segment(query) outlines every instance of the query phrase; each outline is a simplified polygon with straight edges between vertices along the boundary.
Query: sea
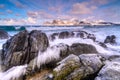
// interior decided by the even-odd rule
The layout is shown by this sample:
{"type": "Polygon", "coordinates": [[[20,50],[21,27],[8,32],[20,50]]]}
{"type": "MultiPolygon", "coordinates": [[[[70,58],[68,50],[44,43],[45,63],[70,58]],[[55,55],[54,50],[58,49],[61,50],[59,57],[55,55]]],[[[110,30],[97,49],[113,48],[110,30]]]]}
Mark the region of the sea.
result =
{"type": "MultiPolygon", "coordinates": [[[[72,43],[81,43],[90,44],[94,46],[95,46],[95,47],[99,53],[104,54],[115,55],[113,54],[120,55],[120,26],[116,26],[114,25],[112,26],[0,26],[0,30],[4,30],[7,31],[10,36],[13,36],[23,30],[28,30],[29,32],[33,30],[41,30],[41,31],[46,33],[48,37],[53,33],[57,32],[68,31],[79,31],[79,30],[88,32],[89,33],[94,34],[97,40],[97,41],[101,42],[105,42],[104,41],[107,36],[115,35],[116,37],[116,44],[106,44],[108,48],[105,48],[101,47],[101,46],[90,39],[81,39],[77,37],[65,39],[58,39],[58,38],[53,41],[50,41],[49,39],[50,45],[51,46],[61,43],[64,43],[70,45],[72,45],[72,43]]],[[[26,68],[26,65],[23,66],[19,66],[15,67],[10,70],[11,72],[11,74],[8,70],[8,72],[0,72],[0,79],[4,77],[2,76],[7,76],[5,77],[3,78],[8,80],[12,77],[17,77],[15,76],[10,75],[13,73],[18,75],[23,74],[20,72],[26,68]],[[14,72],[19,69],[18,73],[14,72]]],[[[3,39],[1,40],[0,41],[0,49],[2,49],[2,45],[7,41],[7,39],[3,39]]]]}

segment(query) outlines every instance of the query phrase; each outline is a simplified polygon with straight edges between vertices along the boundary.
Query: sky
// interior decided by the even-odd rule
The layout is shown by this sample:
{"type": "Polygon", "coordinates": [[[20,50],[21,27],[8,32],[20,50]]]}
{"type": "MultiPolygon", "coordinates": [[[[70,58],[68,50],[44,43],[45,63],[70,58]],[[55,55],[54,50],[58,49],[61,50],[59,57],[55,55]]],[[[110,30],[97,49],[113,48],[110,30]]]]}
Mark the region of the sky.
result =
{"type": "Polygon", "coordinates": [[[84,21],[94,21],[98,20],[112,22],[120,22],[120,0],[0,0],[0,25],[34,25],[40,25],[44,23],[46,21],[51,21],[55,19],[59,19],[66,20],[76,19],[84,21]]]}

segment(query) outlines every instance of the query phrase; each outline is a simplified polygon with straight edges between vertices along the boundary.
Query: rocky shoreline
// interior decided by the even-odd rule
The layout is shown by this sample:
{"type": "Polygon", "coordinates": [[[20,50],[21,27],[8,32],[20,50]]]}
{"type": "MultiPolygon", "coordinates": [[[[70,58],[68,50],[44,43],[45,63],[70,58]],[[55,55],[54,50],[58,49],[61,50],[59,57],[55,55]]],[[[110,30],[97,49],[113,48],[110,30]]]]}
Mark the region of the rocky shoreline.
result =
{"type": "Polygon", "coordinates": [[[96,41],[96,38],[94,34],[88,33],[84,31],[71,32],[67,31],[58,33],[54,33],[52,34],[48,37],[44,32],[40,31],[34,30],[30,32],[24,30],[15,35],[9,39],[7,41],[3,46],[2,50],[0,52],[0,61],[1,70],[3,71],[4,77],[1,77],[1,74],[0,76],[0,80],[119,80],[120,78],[120,55],[116,55],[100,54],[93,45],[81,43],[73,43],[71,46],[63,43],[51,46],[50,45],[49,41],[53,41],[58,38],[62,39],[74,37],[78,37],[84,39],[91,39],[91,40],[99,45],[104,48],[107,48],[106,43],[115,44],[116,44],[115,38],[116,39],[115,35],[107,36],[104,42],[102,42],[96,41]],[[9,73],[11,72],[17,69],[16,74],[16,76],[12,75],[8,77],[9,76],[5,76],[13,73],[9,73]]]}

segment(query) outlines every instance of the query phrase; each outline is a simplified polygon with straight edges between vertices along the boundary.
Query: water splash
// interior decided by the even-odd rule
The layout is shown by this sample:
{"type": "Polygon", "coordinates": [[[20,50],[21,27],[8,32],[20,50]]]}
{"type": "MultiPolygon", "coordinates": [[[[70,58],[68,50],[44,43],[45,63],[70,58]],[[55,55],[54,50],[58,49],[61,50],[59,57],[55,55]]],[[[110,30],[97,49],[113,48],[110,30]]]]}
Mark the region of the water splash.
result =
{"type": "Polygon", "coordinates": [[[21,76],[25,74],[27,65],[23,65],[19,66],[16,66],[11,68],[5,72],[1,72],[0,75],[0,80],[12,80],[17,79],[21,76]]]}

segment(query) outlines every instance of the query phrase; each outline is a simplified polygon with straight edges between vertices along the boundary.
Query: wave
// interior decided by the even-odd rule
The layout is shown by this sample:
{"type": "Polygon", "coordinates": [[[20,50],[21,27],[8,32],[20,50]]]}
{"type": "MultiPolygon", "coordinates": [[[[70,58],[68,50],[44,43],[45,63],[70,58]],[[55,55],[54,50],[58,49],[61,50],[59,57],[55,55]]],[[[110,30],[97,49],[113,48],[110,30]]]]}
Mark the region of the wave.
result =
{"type": "Polygon", "coordinates": [[[54,31],[55,32],[60,31],[73,30],[78,30],[83,28],[85,27],[44,27],[46,26],[43,27],[39,26],[41,27],[30,26],[32,27],[26,27],[26,30],[30,31],[35,30],[41,30],[45,32],[50,32],[54,31]]]}
{"type": "Polygon", "coordinates": [[[81,43],[90,44],[96,47],[97,51],[100,53],[111,53],[109,51],[104,48],[100,46],[98,45],[100,44],[95,43],[93,40],[89,39],[75,38],[68,38],[66,39],[57,39],[53,41],[50,41],[50,46],[56,45],[62,43],[66,44],[70,46],[74,43],[81,43]]]}
{"type": "Polygon", "coordinates": [[[21,31],[27,29],[23,26],[0,26],[0,30],[11,31],[21,31]]]}
{"type": "Polygon", "coordinates": [[[24,65],[20,66],[16,66],[11,68],[5,72],[1,72],[0,75],[0,80],[14,80],[18,78],[22,75],[25,75],[27,65],[24,65]]]}

